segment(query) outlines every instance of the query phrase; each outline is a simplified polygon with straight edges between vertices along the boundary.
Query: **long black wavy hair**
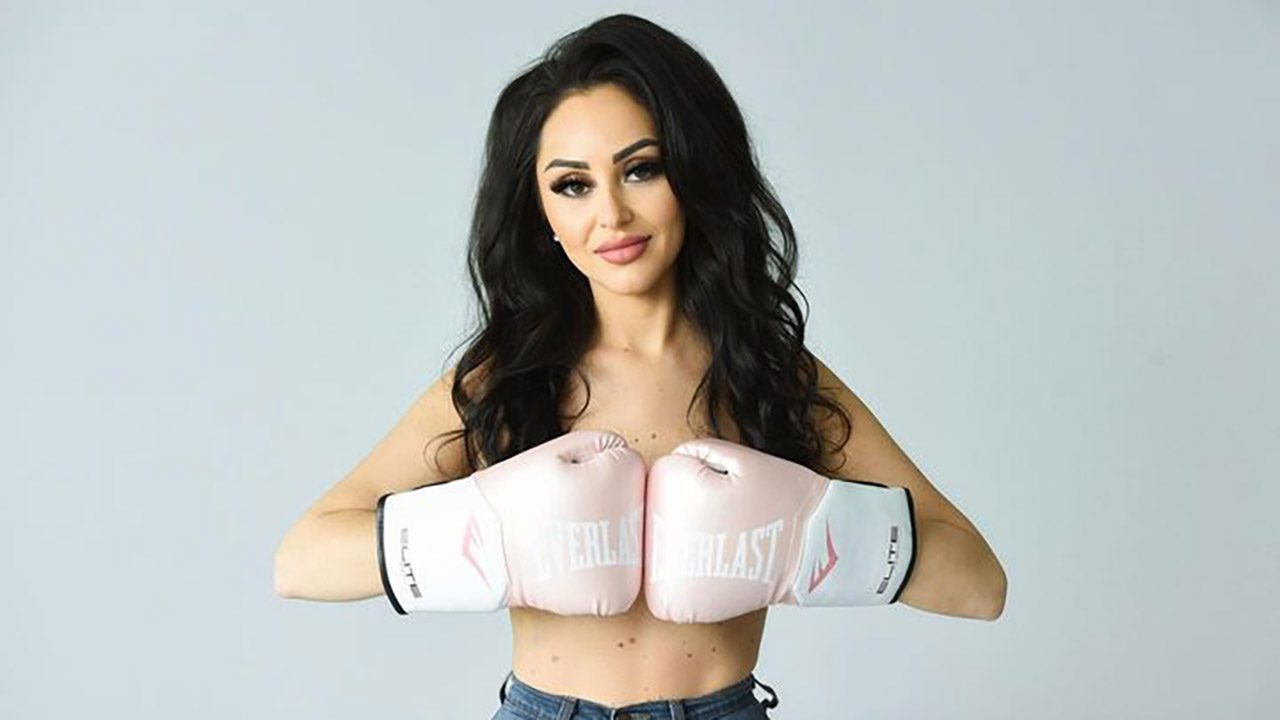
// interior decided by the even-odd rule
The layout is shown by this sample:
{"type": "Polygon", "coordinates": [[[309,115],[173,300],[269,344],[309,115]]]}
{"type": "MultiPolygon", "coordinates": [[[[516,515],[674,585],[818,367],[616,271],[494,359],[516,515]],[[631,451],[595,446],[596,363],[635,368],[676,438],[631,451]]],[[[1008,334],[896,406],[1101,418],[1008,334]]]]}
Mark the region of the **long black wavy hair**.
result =
{"type": "Polygon", "coordinates": [[[823,436],[814,421],[814,410],[822,405],[841,419],[845,434],[836,447],[847,441],[852,425],[843,407],[819,393],[817,364],[803,342],[809,301],[795,285],[796,239],[790,220],[759,169],[740,109],[712,65],[688,42],[644,17],[615,13],[561,37],[503,89],[491,114],[469,236],[468,272],[481,314],[453,374],[452,401],[464,424],[453,439],[463,435],[469,468],[500,461],[564,433],[568,419],[560,413],[570,373],[575,371],[594,332],[593,298],[587,280],[554,241],[539,200],[535,165],[541,128],[552,111],[567,96],[608,82],[620,86],[651,113],[663,151],[665,173],[685,215],[685,238],[675,267],[680,306],[708,338],[712,357],[685,415],[704,392],[707,423],[716,437],[724,437],[716,412],[726,404],[744,444],[822,472],[823,436]],[[778,230],[780,249],[770,235],[769,221],[778,230]],[[803,315],[791,288],[805,301],[803,315]]]}

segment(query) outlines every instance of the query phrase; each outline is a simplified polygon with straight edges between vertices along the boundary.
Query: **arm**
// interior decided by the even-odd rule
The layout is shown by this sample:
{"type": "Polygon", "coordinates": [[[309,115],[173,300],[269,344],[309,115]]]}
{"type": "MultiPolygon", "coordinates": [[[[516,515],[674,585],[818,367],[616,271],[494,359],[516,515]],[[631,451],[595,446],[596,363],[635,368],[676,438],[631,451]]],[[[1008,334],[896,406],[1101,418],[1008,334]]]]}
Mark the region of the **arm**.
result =
{"type": "MultiPolygon", "coordinates": [[[[906,488],[910,492],[914,507],[917,538],[915,565],[900,598],[901,602],[921,610],[956,616],[995,620],[1003,611],[1007,589],[1007,578],[995,554],[974,525],[938,491],[902,450],[863,402],[824,364],[815,357],[819,373],[819,388],[840,404],[849,415],[853,430],[847,442],[833,450],[826,460],[828,467],[839,467],[839,476],[906,488]]],[[[823,433],[834,447],[840,442],[842,426],[832,415],[822,423],[823,433]]]]}
{"type": "Polygon", "coordinates": [[[275,553],[274,586],[279,597],[334,602],[364,599],[383,595],[376,546],[375,510],[350,508],[305,515],[289,530],[275,553]]]}
{"type": "Polygon", "coordinates": [[[1003,612],[1006,583],[1004,572],[994,554],[981,536],[939,520],[924,520],[917,523],[915,567],[900,597],[900,601],[918,609],[951,616],[990,620],[996,620],[1003,612]]]}
{"type": "Polygon", "coordinates": [[[460,441],[433,440],[437,435],[461,428],[462,424],[451,401],[453,374],[451,369],[422,393],[389,432],[361,462],[308,509],[287,532],[275,553],[274,588],[281,597],[329,601],[347,601],[383,595],[377,554],[375,512],[378,498],[389,492],[398,492],[469,475],[460,441]]]}

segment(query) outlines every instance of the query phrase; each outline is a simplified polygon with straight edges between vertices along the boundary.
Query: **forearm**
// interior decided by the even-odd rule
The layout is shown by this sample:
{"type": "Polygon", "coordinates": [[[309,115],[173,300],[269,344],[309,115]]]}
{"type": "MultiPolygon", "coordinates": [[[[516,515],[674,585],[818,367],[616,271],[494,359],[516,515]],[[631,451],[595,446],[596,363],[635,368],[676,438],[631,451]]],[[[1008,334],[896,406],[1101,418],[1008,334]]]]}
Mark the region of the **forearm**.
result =
{"type": "Polygon", "coordinates": [[[917,524],[914,567],[899,600],[917,609],[952,616],[991,620],[997,619],[1003,610],[1007,584],[1006,576],[997,558],[981,537],[948,523],[937,521],[925,521],[917,524]]]}
{"type": "Polygon", "coordinates": [[[291,529],[278,548],[275,559],[275,589],[282,597],[326,601],[348,601],[380,596],[384,593],[377,557],[375,510],[352,509],[329,512],[299,523],[291,529]]]}

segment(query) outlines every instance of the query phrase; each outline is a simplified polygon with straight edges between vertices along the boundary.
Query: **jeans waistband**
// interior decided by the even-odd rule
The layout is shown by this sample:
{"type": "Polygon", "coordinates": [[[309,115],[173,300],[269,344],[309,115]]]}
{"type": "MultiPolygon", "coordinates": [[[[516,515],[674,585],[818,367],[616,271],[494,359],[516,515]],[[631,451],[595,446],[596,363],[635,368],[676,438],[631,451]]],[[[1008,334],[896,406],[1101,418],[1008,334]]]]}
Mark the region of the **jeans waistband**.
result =
{"type": "Polygon", "coordinates": [[[649,701],[616,708],[567,695],[556,695],[538,689],[518,679],[513,671],[508,673],[499,690],[500,703],[522,711],[537,720],[566,720],[573,719],[610,720],[634,719],[655,720],[711,720],[737,710],[757,704],[768,709],[779,705],[776,693],[752,674],[729,686],[705,695],[693,698],[649,701]],[[768,699],[758,700],[753,693],[757,684],[770,694],[768,699]]]}

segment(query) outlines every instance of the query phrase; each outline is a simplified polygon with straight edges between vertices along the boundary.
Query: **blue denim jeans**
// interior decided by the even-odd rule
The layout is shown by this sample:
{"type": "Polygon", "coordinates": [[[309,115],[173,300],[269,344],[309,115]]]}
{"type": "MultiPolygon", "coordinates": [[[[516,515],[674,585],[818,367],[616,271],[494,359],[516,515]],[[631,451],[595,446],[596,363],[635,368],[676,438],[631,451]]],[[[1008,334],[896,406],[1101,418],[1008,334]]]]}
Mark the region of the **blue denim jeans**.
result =
{"type": "Polygon", "coordinates": [[[511,671],[499,689],[500,708],[490,720],[768,720],[766,709],[778,706],[777,694],[771,688],[758,681],[753,674],[730,686],[696,698],[652,701],[615,708],[569,696],[554,695],[537,689],[517,679],[511,671]],[[753,693],[757,684],[770,694],[767,700],[758,700],[753,693]]]}

